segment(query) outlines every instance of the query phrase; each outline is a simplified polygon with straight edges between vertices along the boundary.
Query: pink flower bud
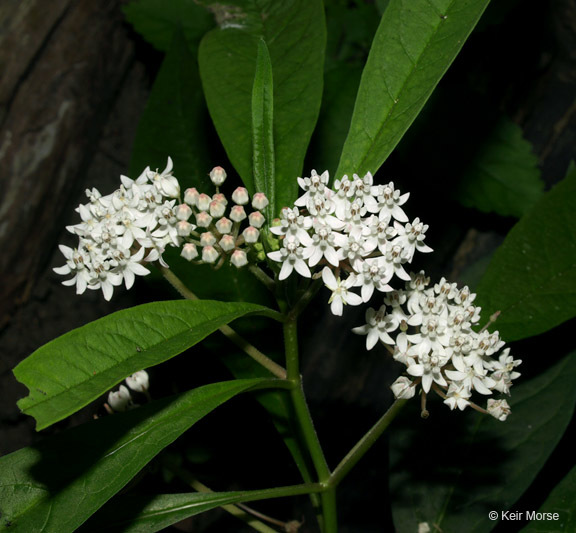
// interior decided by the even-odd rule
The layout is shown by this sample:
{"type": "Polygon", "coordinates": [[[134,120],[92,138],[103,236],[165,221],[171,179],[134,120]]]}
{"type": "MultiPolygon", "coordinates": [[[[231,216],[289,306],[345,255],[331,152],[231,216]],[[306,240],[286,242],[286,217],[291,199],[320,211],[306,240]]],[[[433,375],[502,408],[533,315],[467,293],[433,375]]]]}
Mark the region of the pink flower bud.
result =
{"type": "Polygon", "coordinates": [[[269,205],[269,201],[264,193],[259,192],[254,194],[252,201],[252,206],[254,209],[261,210],[265,208],[265,207],[269,205]]]}
{"type": "Polygon", "coordinates": [[[210,173],[210,178],[212,182],[215,186],[219,186],[223,184],[227,176],[226,172],[225,171],[222,167],[218,166],[215,166],[210,173]]]}
{"type": "Polygon", "coordinates": [[[189,236],[193,228],[193,225],[188,222],[184,220],[180,220],[176,225],[177,232],[179,236],[185,237],[189,236]]]}
{"type": "Polygon", "coordinates": [[[208,211],[210,204],[211,200],[210,196],[207,195],[203,193],[201,194],[200,194],[197,200],[197,206],[200,211],[208,211]]]}
{"type": "Polygon", "coordinates": [[[249,201],[249,197],[247,189],[246,189],[242,187],[238,187],[232,194],[232,199],[236,204],[241,205],[246,205],[249,201]]]}
{"type": "Polygon", "coordinates": [[[230,219],[235,222],[240,222],[246,218],[246,214],[243,207],[240,205],[235,205],[231,210],[230,215],[230,219]]]}
{"type": "Polygon", "coordinates": [[[216,223],[216,228],[220,234],[226,234],[231,232],[232,228],[232,221],[224,217],[219,219],[216,223]]]}
{"type": "Polygon", "coordinates": [[[217,201],[213,201],[210,203],[209,210],[212,217],[218,218],[222,217],[224,214],[226,207],[223,203],[217,201]]]}
{"type": "Polygon", "coordinates": [[[212,246],[205,246],[202,251],[202,260],[206,263],[213,263],[218,259],[219,255],[216,249],[212,246]]]}
{"type": "Polygon", "coordinates": [[[176,207],[175,212],[176,217],[180,220],[182,220],[187,221],[190,217],[192,215],[192,211],[190,207],[186,204],[181,204],[176,207]]]}
{"type": "Polygon", "coordinates": [[[259,230],[251,226],[250,226],[244,230],[242,234],[246,243],[251,244],[255,243],[258,241],[260,233],[259,230]]]}
{"type": "Polygon", "coordinates": [[[198,256],[198,252],[195,244],[191,243],[186,243],[183,247],[181,254],[182,257],[189,261],[193,260],[194,259],[198,256]]]}
{"type": "Polygon", "coordinates": [[[197,201],[199,194],[196,188],[189,188],[185,190],[184,202],[187,204],[191,206],[197,206],[197,201]]]}
{"type": "Polygon", "coordinates": [[[256,211],[249,214],[248,220],[250,225],[256,228],[261,228],[265,221],[265,217],[258,211],[256,211]]]}
{"type": "Polygon", "coordinates": [[[234,249],[235,247],[235,240],[233,236],[231,235],[224,235],[219,242],[219,245],[224,252],[228,252],[234,249]]]}
{"type": "Polygon", "coordinates": [[[200,240],[201,245],[204,246],[212,246],[216,243],[216,239],[212,233],[208,231],[209,232],[206,232],[202,233],[200,240]]]}
{"type": "Polygon", "coordinates": [[[206,228],[207,227],[211,224],[212,220],[212,218],[208,213],[204,212],[199,212],[201,213],[196,214],[196,222],[198,227],[206,228]]]}
{"type": "Polygon", "coordinates": [[[228,203],[228,201],[223,193],[217,193],[212,196],[212,200],[215,201],[221,202],[223,205],[227,205],[228,203]]]}
{"type": "Polygon", "coordinates": [[[236,267],[239,268],[246,265],[248,262],[247,256],[245,252],[241,250],[235,250],[232,254],[230,258],[230,262],[236,267]]]}

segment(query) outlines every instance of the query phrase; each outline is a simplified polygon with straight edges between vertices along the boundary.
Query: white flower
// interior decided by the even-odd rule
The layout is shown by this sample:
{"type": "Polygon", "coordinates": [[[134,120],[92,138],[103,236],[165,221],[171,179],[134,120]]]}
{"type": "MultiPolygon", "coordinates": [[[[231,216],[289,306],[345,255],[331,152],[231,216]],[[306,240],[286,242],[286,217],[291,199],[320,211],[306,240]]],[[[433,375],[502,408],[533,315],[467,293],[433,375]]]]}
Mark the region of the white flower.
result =
{"type": "Polygon", "coordinates": [[[461,410],[463,410],[470,404],[469,399],[471,394],[468,388],[461,384],[451,383],[448,389],[447,396],[443,403],[449,406],[452,411],[457,407],[461,410]]]}
{"type": "Polygon", "coordinates": [[[282,265],[278,280],[285,280],[292,272],[294,270],[304,277],[311,277],[311,273],[306,263],[303,258],[303,250],[300,246],[299,241],[295,238],[285,238],[283,244],[284,247],[280,250],[268,253],[268,257],[275,261],[282,262],[282,265]]]}
{"type": "Polygon", "coordinates": [[[348,290],[350,288],[355,284],[355,277],[352,273],[346,280],[342,281],[339,277],[337,280],[329,267],[324,267],[321,275],[325,285],[333,292],[328,303],[331,303],[331,311],[334,315],[341,316],[343,312],[343,306],[347,304],[352,305],[359,305],[363,302],[360,296],[348,290]]]}
{"type": "Polygon", "coordinates": [[[489,399],[487,403],[487,412],[500,421],[505,421],[511,411],[510,407],[506,400],[499,400],[489,399]]]}
{"type": "Polygon", "coordinates": [[[133,406],[131,396],[129,390],[123,385],[121,385],[118,391],[109,393],[107,402],[113,410],[118,412],[122,412],[127,410],[133,406]]]}
{"type": "Polygon", "coordinates": [[[388,333],[398,328],[398,323],[393,319],[391,315],[386,314],[386,306],[381,306],[377,313],[373,308],[369,308],[366,312],[365,317],[367,324],[351,329],[354,333],[362,335],[367,335],[366,342],[366,349],[371,350],[379,340],[383,343],[391,346],[395,344],[393,340],[388,333]]]}
{"type": "Polygon", "coordinates": [[[126,378],[126,382],[129,388],[137,392],[143,393],[148,390],[149,386],[149,378],[148,373],[144,370],[142,370],[137,372],[126,378]]]}

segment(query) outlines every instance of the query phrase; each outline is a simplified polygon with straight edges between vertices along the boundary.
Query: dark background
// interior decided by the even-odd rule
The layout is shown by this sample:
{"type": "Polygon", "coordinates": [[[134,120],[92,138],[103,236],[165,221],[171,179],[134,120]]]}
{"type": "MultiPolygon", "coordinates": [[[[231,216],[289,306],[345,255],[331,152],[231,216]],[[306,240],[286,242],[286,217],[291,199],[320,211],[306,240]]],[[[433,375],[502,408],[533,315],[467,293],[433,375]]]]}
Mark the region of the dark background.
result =
{"type": "MultiPolygon", "coordinates": [[[[111,312],[153,299],[174,297],[169,288],[140,282],[132,292],[117,290],[111,303],[105,302],[100,292],[89,291],[79,298],[51,270],[64,263],[56,244],[71,241],[63,228],[76,220],[73,209],[83,198],[83,190],[94,185],[106,194],[117,187],[119,174],[127,172],[135,131],[163,55],[146,44],[124,21],[119,0],[70,0],[32,1],[4,0],[0,5],[0,343],[0,456],[102,413],[102,401],[37,435],[32,419],[19,413],[16,403],[27,391],[13,379],[11,368],[37,348],[60,334],[111,312]]],[[[424,113],[378,175],[381,182],[393,178],[412,193],[407,210],[430,223],[429,244],[436,250],[429,272],[435,280],[443,275],[461,281],[469,267],[493,251],[516,220],[476,212],[450,200],[453,187],[451,173],[457,176],[495,121],[504,114],[523,128],[525,138],[533,144],[547,188],[564,177],[568,164],[576,155],[576,1],[564,0],[531,2],[500,0],[490,8],[431,99],[424,113]],[[440,205],[433,203],[440,191],[448,199],[440,205]]],[[[390,402],[389,386],[398,371],[376,350],[366,353],[363,341],[325,311],[322,298],[304,315],[303,368],[306,389],[322,443],[328,441],[327,458],[333,467],[390,402]]],[[[187,449],[194,450],[188,464],[206,484],[220,490],[296,483],[297,473],[265,413],[251,398],[241,398],[220,409],[185,437],[161,460],[169,462],[187,449]],[[226,459],[229,441],[236,445],[232,456],[226,459]]],[[[365,532],[393,530],[388,512],[380,503],[386,496],[381,484],[386,477],[387,460],[386,441],[382,439],[338,490],[343,531],[365,532]]],[[[182,356],[152,371],[152,394],[157,397],[231,376],[215,357],[199,369],[182,356]]],[[[356,34],[344,42],[353,48],[347,59],[353,66],[364,62],[374,25],[361,22],[348,26],[338,13],[345,8],[354,13],[355,2],[329,2],[329,30],[356,34]]],[[[530,490],[523,508],[537,508],[550,488],[562,477],[564,454],[574,443],[565,439],[538,480],[540,491],[530,490]]],[[[306,518],[301,531],[315,531],[306,497],[295,500],[254,505],[286,520],[306,518]]],[[[243,531],[243,525],[218,510],[181,526],[189,531],[243,531]]],[[[547,366],[557,357],[549,349],[551,338],[562,355],[564,326],[558,332],[512,348],[524,360],[544,349],[547,366]]],[[[183,483],[168,479],[158,463],[151,466],[139,482],[143,490],[185,491],[183,483]]],[[[349,311],[350,324],[362,324],[362,312],[349,311]]],[[[525,363],[522,370],[526,376],[534,375],[539,369],[525,363]]],[[[338,44],[331,43],[329,53],[339,53],[338,44]]]]}

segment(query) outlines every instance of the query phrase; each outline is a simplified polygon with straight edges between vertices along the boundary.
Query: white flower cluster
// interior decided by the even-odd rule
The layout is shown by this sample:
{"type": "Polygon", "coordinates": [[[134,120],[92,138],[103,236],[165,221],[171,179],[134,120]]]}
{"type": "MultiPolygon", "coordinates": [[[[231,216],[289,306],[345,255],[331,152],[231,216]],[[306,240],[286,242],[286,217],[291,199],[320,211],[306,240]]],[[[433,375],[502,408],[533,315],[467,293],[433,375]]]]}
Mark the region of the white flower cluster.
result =
{"type": "MultiPolygon", "coordinates": [[[[508,394],[512,383],[520,374],[514,370],[522,361],[512,359],[509,347],[498,353],[504,345],[497,332],[491,333],[485,330],[477,332],[473,328],[480,321],[480,308],[472,305],[476,296],[466,286],[461,289],[444,279],[428,289],[429,279],[421,272],[416,275],[412,275],[404,290],[392,291],[385,296],[383,305],[377,310],[369,308],[366,313],[366,324],[353,329],[356,334],[366,335],[366,346],[369,351],[379,341],[392,348],[394,360],[405,365],[407,375],[399,377],[391,387],[396,398],[410,398],[415,395],[417,386],[421,385],[424,396],[432,389],[441,396],[450,408],[463,410],[468,406],[484,411],[470,401],[473,392],[488,396],[496,392],[508,394]]],[[[505,400],[489,399],[486,411],[499,420],[505,420],[511,410],[505,400]]]]}
{"type": "Polygon", "coordinates": [[[417,217],[411,224],[401,206],[408,200],[409,193],[401,195],[392,182],[387,185],[373,185],[373,176],[369,173],[362,178],[354,174],[352,180],[345,176],[340,180],[336,180],[333,189],[328,187],[328,172],[319,175],[313,170],[310,177],[298,178],[299,185],[305,192],[295,203],[295,207],[283,209],[280,224],[271,228],[271,232],[283,238],[282,249],[267,254],[269,258],[282,264],[279,275],[280,281],[286,278],[294,271],[305,277],[312,277],[311,267],[326,265],[322,272],[323,282],[333,292],[330,299],[332,314],[342,315],[344,304],[356,305],[369,301],[375,291],[388,292],[393,290],[388,283],[395,276],[403,280],[411,279],[403,266],[411,262],[416,251],[431,253],[431,249],[423,243],[427,227],[417,217]],[[355,287],[360,287],[360,296],[352,291],[355,287]]]}
{"type": "MultiPolygon", "coordinates": [[[[265,221],[259,210],[267,206],[268,201],[262,193],[255,193],[251,204],[257,210],[248,216],[243,207],[250,201],[246,190],[240,187],[231,195],[235,205],[230,210],[229,219],[224,217],[228,202],[224,195],[218,192],[211,197],[191,189],[185,191],[184,202],[180,202],[180,184],[172,174],[172,161],[169,157],[167,167],[160,173],[147,167],[136,180],[121,175],[121,187],[105,197],[95,188],[85,191],[90,203],[80,205],[76,210],[83,221],[66,229],[80,237],[76,249],[59,245],[67,264],[53,270],[60,275],[72,275],[63,285],[75,285],[78,295],[88,289],[101,289],[106,300],[111,300],[114,288],[124,283],[127,289],[131,288],[137,275],[145,276],[150,272],[141,263],[158,261],[164,267],[168,267],[162,256],[167,246],[183,247],[181,255],[189,261],[199,256],[197,246],[202,247],[201,262],[215,264],[220,258],[220,265],[227,255],[234,266],[241,267],[247,263],[247,255],[241,246],[256,243],[259,238],[259,229],[265,221]],[[249,217],[250,226],[239,235],[241,222],[249,217]],[[196,225],[188,221],[194,213],[196,225]]],[[[215,167],[209,174],[216,188],[224,182],[227,173],[220,167],[215,167]]]]}
{"type": "Polygon", "coordinates": [[[115,412],[124,412],[138,406],[133,401],[131,394],[129,389],[139,393],[145,394],[149,397],[148,388],[149,390],[149,378],[148,373],[144,370],[140,370],[125,379],[127,386],[121,384],[118,391],[111,391],[108,395],[107,405],[115,412]]]}

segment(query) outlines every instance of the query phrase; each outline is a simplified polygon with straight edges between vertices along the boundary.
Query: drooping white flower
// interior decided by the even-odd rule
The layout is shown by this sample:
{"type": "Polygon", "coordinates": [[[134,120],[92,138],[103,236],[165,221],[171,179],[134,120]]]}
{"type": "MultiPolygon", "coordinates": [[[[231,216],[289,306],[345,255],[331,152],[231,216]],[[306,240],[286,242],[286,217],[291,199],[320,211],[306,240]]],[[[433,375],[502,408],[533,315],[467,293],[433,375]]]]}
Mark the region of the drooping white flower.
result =
{"type": "Polygon", "coordinates": [[[131,390],[138,392],[143,393],[147,391],[149,387],[149,378],[148,374],[145,370],[141,370],[137,372],[126,378],[126,383],[131,390]]]}
{"type": "Polygon", "coordinates": [[[117,412],[123,412],[129,409],[133,406],[132,399],[128,388],[121,384],[118,391],[111,391],[108,395],[108,400],[107,402],[112,409],[117,412]]]}

